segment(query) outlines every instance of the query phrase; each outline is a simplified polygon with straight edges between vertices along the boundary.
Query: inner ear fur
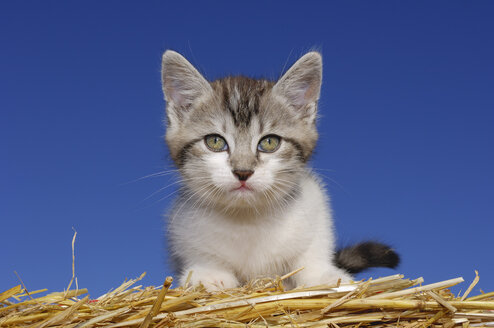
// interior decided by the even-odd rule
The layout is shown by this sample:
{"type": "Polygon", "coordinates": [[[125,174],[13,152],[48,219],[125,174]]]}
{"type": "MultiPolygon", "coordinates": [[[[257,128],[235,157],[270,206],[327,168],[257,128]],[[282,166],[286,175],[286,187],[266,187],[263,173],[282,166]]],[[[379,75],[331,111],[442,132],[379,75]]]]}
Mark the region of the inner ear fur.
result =
{"type": "Polygon", "coordinates": [[[167,109],[182,110],[189,108],[197,99],[206,94],[213,91],[209,83],[198,71],[195,67],[180,54],[172,50],[168,50],[163,54],[162,61],[162,85],[165,98],[167,102],[167,109]]]}
{"type": "Polygon", "coordinates": [[[315,104],[319,98],[322,79],[322,56],[317,52],[309,52],[296,61],[286,73],[279,80],[274,87],[273,91],[287,100],[289,104],[296,108],[303,108],[315,104]]]}

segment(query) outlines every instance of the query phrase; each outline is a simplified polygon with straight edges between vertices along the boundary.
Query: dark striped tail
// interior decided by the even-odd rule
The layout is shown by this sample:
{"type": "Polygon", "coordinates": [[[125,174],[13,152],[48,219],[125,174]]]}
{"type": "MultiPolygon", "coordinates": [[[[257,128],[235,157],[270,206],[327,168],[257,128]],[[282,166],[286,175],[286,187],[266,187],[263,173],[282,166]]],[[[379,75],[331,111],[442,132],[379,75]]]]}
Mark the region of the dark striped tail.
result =
{"type": "Polygon", "coordinates": [[[400,257],[392,248],[384,244],[372,241],[367,241],[351,246],[343,248],[337,251],[335,255],[334,262],[336,266],[352,274],[360,272],[372,267],[384,267],[393,268],[397,267],[400,262],[400,257]]]}

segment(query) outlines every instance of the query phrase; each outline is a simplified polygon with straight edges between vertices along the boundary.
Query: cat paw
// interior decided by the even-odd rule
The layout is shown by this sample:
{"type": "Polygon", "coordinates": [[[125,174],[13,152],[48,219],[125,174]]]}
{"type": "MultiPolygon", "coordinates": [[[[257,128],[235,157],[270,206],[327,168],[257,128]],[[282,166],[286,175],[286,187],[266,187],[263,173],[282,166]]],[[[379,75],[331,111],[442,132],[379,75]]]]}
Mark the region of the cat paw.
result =
{"type": "Polygon", "coordinates": [[[196,286],[202,284],[208,292],[216,291],[238,287],[239,283],[236,277],[230,272],[220,269],[208,268],[196,267],[189,270],[185,271],[180,280],[181,285],[185,284],[189,272],[192,271],[190,279],[189,284],[196,286]]]}
{"type": "Polygon", "coordinates": [[[339,283],[344,284],[348,284],[352,282],[353,281],[353,277],[346,273],[343,272],[338,274],[331,273],[324,276],[321,280],[323,284],[330,285],[336,285],[339,283]]]}
{"type": "Polygon", "coordinates": [[[308,270],[305,272],[301,271],[299,277],[296,277],[296,283],[298,287],[303,285],[307,287],[311,286],[324,285],[331,285],[333,286],[339,283],[345,284],[349,283],[353,281],[353,277],[349,274],[341,269],[336,268],[326,269],[320,270],[316,269],[308,270]]]}

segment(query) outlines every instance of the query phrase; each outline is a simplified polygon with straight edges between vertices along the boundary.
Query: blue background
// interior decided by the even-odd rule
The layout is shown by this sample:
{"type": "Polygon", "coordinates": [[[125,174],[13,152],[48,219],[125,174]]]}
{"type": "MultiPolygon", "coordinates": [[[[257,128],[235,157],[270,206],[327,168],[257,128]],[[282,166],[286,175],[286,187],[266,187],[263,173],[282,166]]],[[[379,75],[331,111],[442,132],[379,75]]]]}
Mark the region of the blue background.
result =
{"type": "Polygon", "coordinates": [[[312,48],[323,51],[324,77],[320,107],[320,143],[312,164],[323,173],[332,197],[338,238],[342,245],[373,238],[393,244],[404,260],[398,270],[374,270],[358,277],[381,276],[400,272],[411,278],[423,276],[428,284],[462,275],[467,281],[461,289],[465,290],[477,269],[482,277],[476,290],[494,291],[493,237],[494,151],[494,3],[490,1],[338,1],[263,2],[203,1],[71,1],[2,1],[0,5],[0,239],[2,244],[0,279],[0,291],[18,284],[15,269],[30,290],[45,288],[56,292],[66,287],[71,277],[71,254],[72,226],[77,230],[76,251],[76,273],[80,287],[87,287],[94,298],[147,270],[144,285],[160,285],[168,273],[162,214],[169,205],[177,185],[172,185],[152,196],[155,191],[176,181],[169,176],[133,180],[171,167],[163,140],[164,103],[160,83],[161,53],[168,48],[180,51],[210,79],[233,73],[275,78],[301,55],[312,48]]]}

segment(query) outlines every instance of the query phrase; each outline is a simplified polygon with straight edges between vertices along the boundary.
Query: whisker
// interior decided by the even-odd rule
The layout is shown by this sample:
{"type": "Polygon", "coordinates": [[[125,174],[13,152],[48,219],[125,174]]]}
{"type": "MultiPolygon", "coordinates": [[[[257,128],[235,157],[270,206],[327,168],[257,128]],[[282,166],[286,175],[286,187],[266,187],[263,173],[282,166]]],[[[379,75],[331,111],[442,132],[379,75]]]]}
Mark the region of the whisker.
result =
{"type": "Polygon", "coordinates": [[[190,178],[178,178],[178,181],[176,181],[165,186],[161,188],[160,188],[142,200],[141,202],[143,202],[151,198],[160,192],[174,185],[180,184],[184,182],[193,181],[197,181],[208,180],[208,178],[204,177],[194,177],[190,178]]]}
{"type": "Polygon", "coordinates": [[[180,190],[178,189],[168,194],[164,197],[161,198],[154,202],[154,204],[158,204],[157,203],[162,201],[166,199],[174,194],[175,194],[180,190]]]}
{"type": "Polygon", "coordinates": [[[170,225],[174,222],[175,218],[180,214],[183,207],[187,204],[189,200],[199,193],[201,191],[209,187],[210,186],[206,185],[201,188],[191,193],[190,197],[189,197],[184,201],[182,203],[180,207],[177,211],[174,211],[174,213],[170,221],[170,225]]]}

